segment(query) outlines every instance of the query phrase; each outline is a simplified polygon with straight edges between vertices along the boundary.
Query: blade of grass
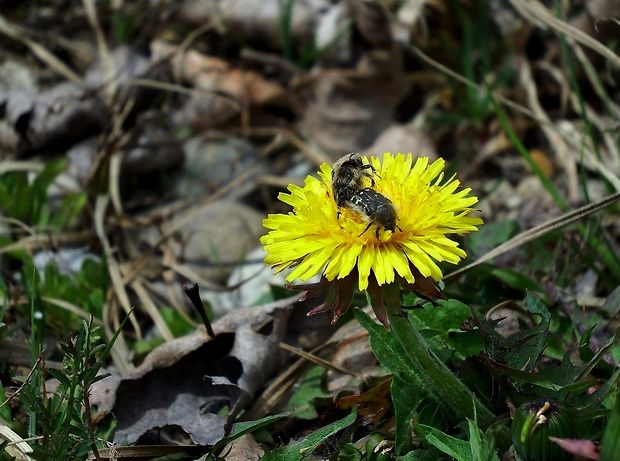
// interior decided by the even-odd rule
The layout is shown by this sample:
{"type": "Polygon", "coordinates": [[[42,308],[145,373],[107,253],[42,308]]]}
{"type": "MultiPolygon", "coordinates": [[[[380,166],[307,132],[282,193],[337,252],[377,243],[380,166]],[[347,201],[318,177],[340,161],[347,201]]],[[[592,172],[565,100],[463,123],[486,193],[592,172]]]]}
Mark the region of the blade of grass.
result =
{"type": "Polygon", "coordinates": [[[471,269],[496,257],[536,239],[554,230],[580,220],[606,207],[620,199],[620,192],[616,192],[600,200],[568,212],[556,218],[550,220],[521,233],[491,250],[473,262],[445,276],[443,281],[448,281],[454,279],[466,271],[471,269]]]}
{"type": "Polygon", "coordinates": [[[616,67],[620,67],[620,57],[607,47],[593,37],[564,21],[554,16],[543,4],[538,1],[528,0],[509,0],[515,9],[524,17],[534,24],[544,29],[549,26],[552,29],[560,36],[566,36],[598,53],[605,58],[616,67]]]}
{"type": "MultiPolygon", "coordinates": [[[[493,96],[492,91],[487,92],[494,107],[499,121],[503,129],[516,149],[540,180],[543,186],[559,207],[563,210],[568,210],[568,204],[560,193],[549,179],[544,174],[535,162],[513,129],[506,115],[493,96]]],[[[616,278],[620,279],[620,260],[615,252],[611,251],[607,244],[595,235],[591,235],[587,227],[583,225],[578,226],[579,231],[584,238],[590,245],[604,263],[612,272],[616,278]]]]}
{"type": "Polygon", "coordinates": [[[287,59],[292,60],[293,54],[293,48],[291,32],[293,17],[293,9],[295,0],[279,0],[279,27],[282,40],[284,55],[287,59]]]}
{"type": "Polygon", "coordinates": [[[620,453],[620,398],[616,395],[616,400],[602,438],[601,449],[601,461],[610,461],[618,459],[618,453],[620,453]]]}

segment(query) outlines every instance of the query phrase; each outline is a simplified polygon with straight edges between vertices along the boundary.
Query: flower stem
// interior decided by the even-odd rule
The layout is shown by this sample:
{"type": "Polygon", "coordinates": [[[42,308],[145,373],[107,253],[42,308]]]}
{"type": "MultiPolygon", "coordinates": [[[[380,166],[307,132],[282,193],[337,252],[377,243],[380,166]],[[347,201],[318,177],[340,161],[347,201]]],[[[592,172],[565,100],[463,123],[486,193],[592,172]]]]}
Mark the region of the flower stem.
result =
{"type": "Polygon", "coordinates": [[[496,416],[480,402],[469,388],[462,383],[451,371],[432,351],[421,334],[410,322],[406,315],[401,314],[400,293],[400,284],[391,284],[384,287],[384,301],[392,331],[405,350],[408,358],[413,366],[417,370],[420,378],[436,399],[463,418],[467,417],[473,420],[477,417],[478,424],[483,427],[489,426],[496,416]],[[475,415],[472,402],[475,404],[475,415]]]}

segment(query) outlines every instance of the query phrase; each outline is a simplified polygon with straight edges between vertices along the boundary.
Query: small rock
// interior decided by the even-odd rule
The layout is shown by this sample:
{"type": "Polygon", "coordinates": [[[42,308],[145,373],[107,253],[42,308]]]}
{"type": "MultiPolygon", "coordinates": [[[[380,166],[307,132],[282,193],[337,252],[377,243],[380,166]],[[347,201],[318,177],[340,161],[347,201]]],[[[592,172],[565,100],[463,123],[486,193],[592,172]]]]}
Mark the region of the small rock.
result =
{"type": "Polygon", "coordinates": [[[430,162],[437,158],[436,147],[430,138],[421,130],[411,125],[391,125],[380,134],[371,146],[363,150],[368,155],[373,155],[377,156],[387,152],[394,154],[399,152],[406,153],[411,153],[416,157],[429,157],[430,162]]]}
{"type": "Polygon", "coordinates": [[[94,137],[88,139],[76,144],[69,149],[66,154],[68,162],[67,173],[74,177],[81,182],[86,180],[97,154],[97,146],[98,144],[94,137]]]}
{"type": "Polygon", "coordinates": [[[282,287],[285,283],[285,273],[274,274],[272,270],[263,263],[265,253],[262,247],[258,247],[246,255],[246,263],[233,270],[226,285],[231,286],[241,285],[236,289],[228,292],[206,292],[205,296],[209,301],[216,316],[218,317],[236,308],[254,306],[262,303],[261,301],[268,302],[272,301],[271,294],[271,286],[277,286],[282,287]]]}
{"type": "MultiPolygon", "coordinates": [[[[184,165],[172,178],[172,186],[178,197],[189,197],[203,195],[207,192],[217,190],[231,181],[251,166],[256,157],[255,148],[245,140],[238,138],[229,138],[218,140],[209,140],[199,137],[194,137],[184,142],[183,151],[185,158],[184,165]]],[[[249,192],[254,186],[250,178],[229,193],[228,197],[237,198],[249,192]]],[[[264,164],[252,177],[256,177],[265,168],[264,164]]]]}
{"type": "Polygon", "coordinates": [[[522,205],[518,212],[517,220],[521,229],[528,229],[554,217],[559,214],[559,209],[549,194],[543,186],[540,180],[537,176],[531,175],[524,178],[519,184],[516,190],[516,194],[522,199],[522,205]]]}
{"type": "Polygon", "coordinates": [[[26,66],[16,61],[10,60],[5,60],[0,66],[0,91],[7,91],[22,90],[28,92],[35,92],[36,88],[36,83],[30,69],[26,66]]]}
{"type": "Polygon", "coordinates": [[[52,262],[56,264],[59,273],[67,275],[72,275],[76,274],[81,270],[82,266],[86,260],[100,261],[99,256],[91,253],[85,248],[64,248],[57,251],[47,250],[40,251],[34,254],[33,259],[33,264],[42,278],[45,273],[45,269],[48,264],[52,262]]]}
{"type": "MultiPolygon", "coordinates": [[[[237,202],[226,200],[215,202],[209,205],[178,231],[179,236],[170,242],[173,251],[180,264],[184,264],[204,279],[223,281],[238,264],[244,260],[248,251],[257,245],[259,236],[265,232],[262,223],[264,215],[247,206],[237,202]]],[[[148,244],[153,245],[159,240],[159,235],[153,227],[141,230],[138,239],[148,244]]]]}
{"type": "Polygon", "coordinates": [[[122,174],[129,177],[136,175],[142,175],[159,171],[165,171],[173,168],[179,165],[183,162],[184,156],[177,142],[171,132],[166,128],[154,123],[148,123],[140,127],[140,132],[136,136],[135,142],[127,151],[123,159],[122,174]]]}

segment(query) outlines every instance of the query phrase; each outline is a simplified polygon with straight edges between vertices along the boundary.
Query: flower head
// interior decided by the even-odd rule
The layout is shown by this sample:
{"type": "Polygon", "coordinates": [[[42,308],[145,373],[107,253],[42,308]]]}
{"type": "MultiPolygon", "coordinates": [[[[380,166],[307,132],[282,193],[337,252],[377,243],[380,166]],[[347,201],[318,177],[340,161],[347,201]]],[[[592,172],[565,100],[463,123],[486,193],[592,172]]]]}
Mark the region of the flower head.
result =
{"type": "Polygon", "coordinates": [[[438,281],[443,276],[438,262],[458,263],[467,254],[447,235],[474,232],[483,220],[470,215],[477,200],[469,188],[459,189],[460,182],[453,177],[446,179],[443,172],[445,161],[439,159],[430,164],[427,158],[419,158],[414,162],[412,155],[385,153],[382,163],[377,157],[362,158],[364,163],[372,166],[373,174],[363,178],[364,187],[371,188],[392,202],[396,215],[396,229],[392,231],[377,224],[369,224],[369,217],[351,207],[337,206],[332,188],[332,165],[322,164],[318,173],[319,178],[308,176],[303,187],[289,185],[289,194],[281,193],[278,198],[294,208],[287,214],[270,214],[263,223],[270,231],[260,239],[267,253],[265,260],[277,272],[294,266],[286,281],[307,280],[320,273],[327,282],[355,277],[359,290],[369,289],[372,296],[373,287],[393,283],[397,278],[412,286],[420,276],[438,281]]]}

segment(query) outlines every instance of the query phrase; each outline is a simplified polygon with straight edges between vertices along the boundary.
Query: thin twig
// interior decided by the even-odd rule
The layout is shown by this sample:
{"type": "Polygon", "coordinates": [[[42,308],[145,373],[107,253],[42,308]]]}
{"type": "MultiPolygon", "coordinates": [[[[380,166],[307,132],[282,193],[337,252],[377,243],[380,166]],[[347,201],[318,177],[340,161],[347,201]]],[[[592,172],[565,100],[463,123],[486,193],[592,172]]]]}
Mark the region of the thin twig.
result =
{"type": "Polygon", "coordinates": [[[40,355],[32,368],[22,384],[20,386],[13,394],[5,399],[5,401],[0,404],[0,408],[4,407],[7,404],[15,397],[20,393],[30,380],[36,369],[43,359],[40,355]]]}
{"type": "Polygon", "coordinates": [[[309,361],[325,368],[345,374],[352,376],[357,376],[357,374],[322,358],[312,353],[303,350],[285,343],[281,342],[279,345],[280,348],[293,353],[299,356],[304,358],[309,361]]]}
{"type": "Polygon", "coordinates": [[[550,220],[521,233],[504,243],[491,250],[473,262],[445,276],[443,280],[447,282],[456,278],[466,271],[505,253],[540,237],[554,230],[577,221],[608,206],[620,198],[620,192],[617,192],[592,203],[568,212],[556,218],[550,220]]]}

